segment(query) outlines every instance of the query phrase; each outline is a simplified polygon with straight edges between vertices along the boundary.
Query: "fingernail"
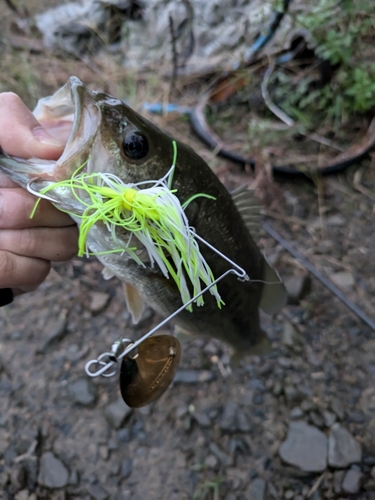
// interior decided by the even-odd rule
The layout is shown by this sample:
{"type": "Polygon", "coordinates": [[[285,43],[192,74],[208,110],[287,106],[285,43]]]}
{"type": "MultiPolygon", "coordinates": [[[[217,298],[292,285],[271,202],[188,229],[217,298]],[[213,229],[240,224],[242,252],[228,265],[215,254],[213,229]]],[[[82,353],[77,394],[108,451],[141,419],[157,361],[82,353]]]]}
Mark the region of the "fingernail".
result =
{"type": "Polygon", "coordinates": [[[33,130],[34,135],[41,144],[51,146],[62,148],[64,146],[59,140],[55,138],[51,135],[42,127],[38,127],[33,130]]]}

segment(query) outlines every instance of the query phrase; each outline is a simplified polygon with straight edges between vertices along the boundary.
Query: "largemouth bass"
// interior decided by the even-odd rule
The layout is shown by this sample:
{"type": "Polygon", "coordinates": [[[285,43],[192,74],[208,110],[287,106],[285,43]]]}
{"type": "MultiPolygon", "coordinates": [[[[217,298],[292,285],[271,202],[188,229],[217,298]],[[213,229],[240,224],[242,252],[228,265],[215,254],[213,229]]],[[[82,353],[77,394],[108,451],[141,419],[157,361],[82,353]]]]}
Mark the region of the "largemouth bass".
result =
{"type": "MultiPolygon", "coordinates": [[[[254,241],[257,231],[258,208],[251,191],[243,189],[231,195],[204,161],[187,145],[177,142],[178,156],[173,177],[173,188],[182,204],[199,192],[214,198],[198,197],[189,204],[185,211],[190,223],[199,235],[247,272],[251,281],[241,282],[231,274],[218,283],[218,290],[225,304],[220,310],[215,298],[207,292],[204,297],[204,306],[193,305],[193,311],[184,310],[174,319],[177,326],[184,331],[218,338],[231,346],[239,354],[261,354],[268,349],[269,339],[260,326],[259,307],[268,313],[276,313],[286,302],[285,290],[276,273],[268,264],[254,241]]],[[[55,162],[35,158],[23,159],[8,156],[4,153],[0,155],[0,169],[24,188],[33,179],[33,189],[38,192],[53,183],[71,178],[80,166],[88,173],[112,173],[126,183],[136,183],[160,179],[169,172],[173,159],[172,138],[133,110],[122,101],[100,92],[90,91],[77,77],[71,77],[67,84],[50,97],[40,99],[33,114],[52,135],[62,131],[68,131],[67,143],[62,156],[55,162]]],[[[144,301],[163,316],[169,315],[182,306],[180,293],[174,281],[166,278],[156,266],[152,266],[145,251],[139,245],[137,252],[144,265],[140,265],[127,254],[105,253],[97,257],[109,272],[124,282],[128,307],[136,321],[140,315],[144,301]]],[[[87,242],[91,251],[98,254],[118,248],[118,240],[125,245],[129,237],[125,230],[118,230],[116,243],[105,224],[98,222],[89,231],[87,242]]],[[[67,187],[55,187],[47,193],[56,201],[56,207],[70,212],[78,223],[85,208],[67,187]]],[[[206,246],[200,244],[200,250],[216,278],[229,269],[230,265],[206,246]]]]}

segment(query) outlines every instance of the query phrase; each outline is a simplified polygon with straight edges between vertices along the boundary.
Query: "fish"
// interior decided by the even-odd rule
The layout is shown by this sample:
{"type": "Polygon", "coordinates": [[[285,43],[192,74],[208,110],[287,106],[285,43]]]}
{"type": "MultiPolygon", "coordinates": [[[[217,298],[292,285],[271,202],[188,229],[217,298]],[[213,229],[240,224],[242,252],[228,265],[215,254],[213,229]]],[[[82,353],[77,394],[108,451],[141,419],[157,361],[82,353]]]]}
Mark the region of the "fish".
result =
{"type": "MultiPolygon", "coordinates": [[[[190,146],[176,140],[178,155],[173,176],[173,188],[182,205],[199,192],[211,197],[197,197],[184,209],[190,225],[195,228],[197,234],[246,271],[250,281],[241,282],[233,275],[228,275],[218,283],[218,290],[225,305],[219,308],[214,297],[206,292],[203,306],[193,305],[192,311],[184,310],[174,318],[177,331],[216,338],[230,346],[233,355],[262,354],[270,350],[270,341],[260,322],[260,309],[269,314],[277,313],[286,303],[285,288],[276,271],[270,266],[256,243],[259,233],[259,205],[253,192],[244,187],[230,194],[207,164],[190,146]]],[[[122,100],[88,88],[76,77],[72,76],[64,86],[51,96],[40,99],[33,114],[53,136],[65,132],[67,136],[66,146],[60,158],[55,161],[36,158],[23,159],[9,156],[3,151],[0,155],[0,169],[19,185],[26,187],[32,181],[33,190],[38,192],[56,182],[70,179],[80,166],[88,173],[112,173],[127,184],[160,179],[168,173],[173,161],[172,137],[135,111],[122,100]]],[[[124,283],[126,302],[135,322],[139,321],[145,303],[166,318],[182,306],[181,298],[176,282],[165,277],[157,266],[153,266],[142,246],[136,247],[142,266],[127,254],[103,253],[119,248],[105,224],[98,222],[89,231],[87,242],[89,248],[104,266],[107,277],[116,276],[124,283]]],[[[67,187],[56,187],[47,192],[58,208],[69,212],[78,224],[85,208],[67,187]]],[[[200,251],[217,279],[230,268],[230,264],[207,246],[200,243],[200,251]]],[[[130,235],[121,228],[116,232],[118,241],[125,245],[130,235]]]]}

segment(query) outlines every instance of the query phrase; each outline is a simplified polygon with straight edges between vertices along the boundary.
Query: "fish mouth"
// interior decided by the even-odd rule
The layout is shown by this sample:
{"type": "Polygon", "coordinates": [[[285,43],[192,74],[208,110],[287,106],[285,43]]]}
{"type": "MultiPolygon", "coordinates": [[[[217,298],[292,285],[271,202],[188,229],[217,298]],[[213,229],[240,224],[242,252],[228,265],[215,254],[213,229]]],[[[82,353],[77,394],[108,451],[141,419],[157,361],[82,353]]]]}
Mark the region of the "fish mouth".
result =
{"type": "Polygon", "coordinates": [[[93,92],[89,91],[79,79],[73,76],[69,78],[68,82],[52,96],[40,99],[33,113],[36,118],[49,133],[56,138],[66,143],[64,150],[58,160],[46,160],[39,158],[32,158],[26,159],[8,156],[4,153],[0,153],[0,168],[13,180],[24,187],[34,178],[33,188],[38,191],[54,182],[69,179],[78,168],[87,164],[91,149],[99,129],[100,121],[100,110],[95,100],[93,92]]]}

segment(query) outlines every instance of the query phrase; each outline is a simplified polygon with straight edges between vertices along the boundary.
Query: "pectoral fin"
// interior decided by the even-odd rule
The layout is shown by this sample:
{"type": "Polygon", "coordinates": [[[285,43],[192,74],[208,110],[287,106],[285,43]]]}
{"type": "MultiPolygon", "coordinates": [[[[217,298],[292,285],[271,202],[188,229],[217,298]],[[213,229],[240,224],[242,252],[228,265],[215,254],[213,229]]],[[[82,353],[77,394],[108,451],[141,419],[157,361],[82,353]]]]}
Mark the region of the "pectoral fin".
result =
{"type": "Polygon", "coordinates": [[[137,324],[141,318],[143,311],[144,311],[145,303],[143,299],[135,288],[126,282],[122,282],[124,291],[127,308],[130,313],[131,313],[132,317],[133,324],[137,324]]]}

